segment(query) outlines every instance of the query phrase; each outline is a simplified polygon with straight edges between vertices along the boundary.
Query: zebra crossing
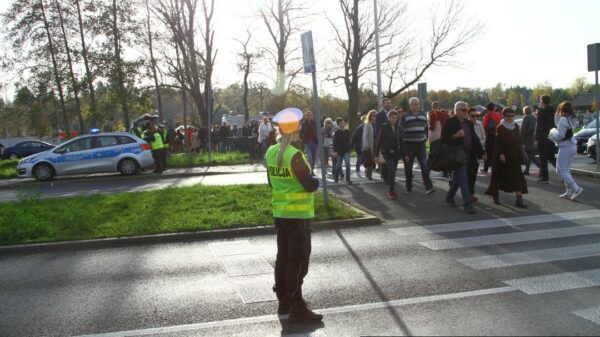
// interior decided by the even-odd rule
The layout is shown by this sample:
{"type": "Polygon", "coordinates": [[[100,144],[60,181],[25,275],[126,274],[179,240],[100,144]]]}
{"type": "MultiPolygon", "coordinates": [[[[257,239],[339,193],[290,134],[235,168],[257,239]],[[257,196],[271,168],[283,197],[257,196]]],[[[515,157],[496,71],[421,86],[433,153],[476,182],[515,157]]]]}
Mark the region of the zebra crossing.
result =
{"type": "MultiPolygon", "coordinates": [[[[389,229],[396,234],[403,237],[415,236],[418,244],[434,252],[452,251],[459,256],[463,249],[468,250],[471,255],[474,247],[479,248],[493,247],[500,245],[538,242],[532,248],[524,251],[520,248],[514,252],[456,258],[456,261],[474,270],[490,270],[500,268],[510,271],[512,267],[596,257],[600,257],[600,211],[596,210],[529,216],[507,219],[499,219],[389,229]],[[477,236],[470,233],[462,235],[460,232],[494,229],[505,228],[502,233],[495,234],[481,233],[477,236]],[[564,241],[553,241],[553,248],[539,249],[540,240],[557,239],[564,241]],[[422,240],[417,236],[432,235],[440,236],[450,232],[454,238],[440,238],[428,240],[422,240]],[[589,237],[584,244],[573,244],[573,238],[577,238],[592,236],[596,242],[590,243],[589,237]],[[532,229],[527,226],[538,224],[552,224],[552,228],[539,229],[539,225],[532,229]],[[583,225],[574,221],[581,220],[583,225]]],[[[531,296],[562,291],[590,288],[600,286],[600,269],[588,269],[502,280],[505,285],[531,296]]],[[[600,325],[600,306],[589,308],[581,308],[570,313],[600,325]]],[[[507,251],[507,247],[500,251],[507,251]]]]}

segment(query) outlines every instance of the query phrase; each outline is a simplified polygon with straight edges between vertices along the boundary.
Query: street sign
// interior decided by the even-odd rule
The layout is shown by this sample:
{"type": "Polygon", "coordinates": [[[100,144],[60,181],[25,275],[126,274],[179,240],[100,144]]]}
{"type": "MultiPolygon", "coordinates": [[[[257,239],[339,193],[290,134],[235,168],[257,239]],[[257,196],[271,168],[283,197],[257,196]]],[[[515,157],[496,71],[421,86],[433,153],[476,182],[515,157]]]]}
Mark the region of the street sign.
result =
{"type": "Polygon", "coordinates": [[[423,113],[425,110],[425,103],[427,96],[427,83],[425,82],[421,82],[423,83],[418,83],[418,97],[420,101],[420,109],[423,113]]]}
{"type": "Polygon", "coordinates": [[[600,43],[595,43],[597,44],[591,44],[587,46],[588,60],[588,70],[589,72],[593,71],[597,71],[600,70],[600,43]]]}
{"type": "Polygon", "coordinates": [[[312,73],[316,72],[316,66],[315,61],[313,44],[312,35],[312,31],[307,31],[301,35],[302,51],[303,55],[304,71],[306,73],[312,73]]]}

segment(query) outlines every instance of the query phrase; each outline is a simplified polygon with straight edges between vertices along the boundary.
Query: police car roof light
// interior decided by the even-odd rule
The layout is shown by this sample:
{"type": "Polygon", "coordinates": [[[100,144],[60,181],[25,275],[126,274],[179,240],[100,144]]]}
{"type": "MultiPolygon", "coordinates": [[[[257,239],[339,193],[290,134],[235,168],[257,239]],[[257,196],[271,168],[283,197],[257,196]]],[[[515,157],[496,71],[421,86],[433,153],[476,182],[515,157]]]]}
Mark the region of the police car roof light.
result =
{"type": "Polygon", "coordinates": [[[100,129],[98,128],[90,128],[89,131],[90,134],[96,134],[100,133],[100,129]]]}

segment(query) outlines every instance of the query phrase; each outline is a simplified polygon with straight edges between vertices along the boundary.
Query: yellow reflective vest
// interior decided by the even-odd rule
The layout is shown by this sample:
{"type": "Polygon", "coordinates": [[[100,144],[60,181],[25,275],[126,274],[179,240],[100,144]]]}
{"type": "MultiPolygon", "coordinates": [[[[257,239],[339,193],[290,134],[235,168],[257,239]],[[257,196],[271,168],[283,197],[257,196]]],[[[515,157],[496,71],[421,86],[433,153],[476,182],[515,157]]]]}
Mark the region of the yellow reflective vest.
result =
{"type": "Polygon", "coordinates": [[[280,144],[270,146],[265,155],[268,173],[272,188],[272,198],[273,216],[279,218],[314,218],[314,198],[313,193],[306,192],[291,168],[292,159],[296,153],[300,153],[307,166],[308,162],[302,152],[296,148],[290,145],[285,151],[281,167],[277,166],[277,160],[280,144]]]}

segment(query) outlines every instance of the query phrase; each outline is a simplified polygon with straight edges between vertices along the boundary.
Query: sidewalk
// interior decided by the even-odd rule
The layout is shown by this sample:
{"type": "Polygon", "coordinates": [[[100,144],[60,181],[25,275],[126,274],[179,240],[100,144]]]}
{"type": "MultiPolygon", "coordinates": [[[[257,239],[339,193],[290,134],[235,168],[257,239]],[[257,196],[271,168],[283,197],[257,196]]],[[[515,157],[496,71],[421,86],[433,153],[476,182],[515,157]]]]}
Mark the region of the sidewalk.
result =
{"type": "MultiPolygon", "coordinates": [[[[164,178],[196,176],[255,172],[266,172],[265,167],[260,163],[250,164],[202,167],[178,168],[168,168],[162,175],[154,174],[150,169],[128,177],[131,179],[159,179],[164,178]]],[[[71,182],[79,180],[83,180],[90,181],[94,179],[105,179],[108,177],[120,176],[120,173],[103,173],[84,175],[72,175],[55,177],[52,181],[40,183],[41,184],[54,184],[68,181],[71,182]]],[[[14,178],[12,179],[0,180],[0,189],[11,188],[28,184],[36,183],[35,178],[14,178]]]]}

